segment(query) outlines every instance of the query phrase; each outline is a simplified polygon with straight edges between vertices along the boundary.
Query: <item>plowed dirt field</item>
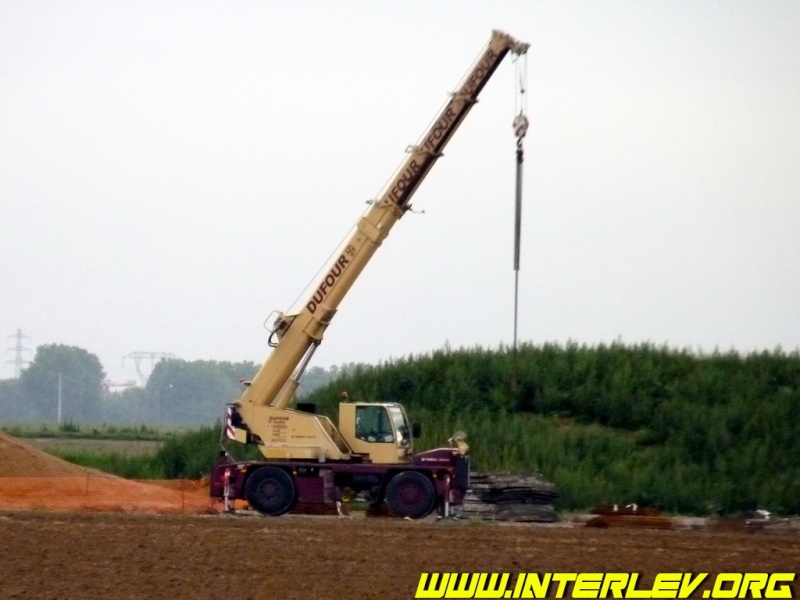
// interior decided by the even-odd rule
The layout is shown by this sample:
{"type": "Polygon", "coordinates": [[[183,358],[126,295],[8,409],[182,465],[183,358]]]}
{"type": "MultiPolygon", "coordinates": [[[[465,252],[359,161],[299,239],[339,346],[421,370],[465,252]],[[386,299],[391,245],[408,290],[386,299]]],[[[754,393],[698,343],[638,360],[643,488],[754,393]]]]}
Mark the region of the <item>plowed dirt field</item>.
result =
{"type": "MultiPolygon", "coordinates": [[[[552,527],[383,519],[289,516],[282,517],[167,515],[116,513],[69,513],[26,511],[0,511],[0,598],[9,599],[198,599],[413,599],[421,572],[440,571],[550,572],[640,572],[640,583],[651,583],[657,572],[675,572],[796,571],[800,568],[800,537],[798,533],[754,532],[670,531],[552,527]]],[[[794,598],[799,591],[795,581],[794,598]]]]}

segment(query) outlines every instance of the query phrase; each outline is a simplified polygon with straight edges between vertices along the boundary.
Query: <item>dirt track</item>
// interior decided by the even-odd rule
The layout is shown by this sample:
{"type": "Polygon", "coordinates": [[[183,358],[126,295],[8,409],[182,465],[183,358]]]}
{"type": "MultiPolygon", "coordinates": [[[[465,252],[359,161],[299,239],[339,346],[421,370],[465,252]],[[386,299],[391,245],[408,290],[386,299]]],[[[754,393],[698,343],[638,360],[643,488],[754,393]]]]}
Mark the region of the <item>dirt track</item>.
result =
{"type": "Polygon", "coordinates": [[[160,598],[313,599],[413,599],[421,571],[587,572],[638,571],[646,583],[658,572],[797,571],[800,564],[800,538],[797,533],[727,533],[542,527],[451,522],[415,522],[381,519],[289,516],[273,519],[254,517],[22,512],[1,512],[0,526],[3,554],[0,560],[0,589],[4,599],[160,598]]]}

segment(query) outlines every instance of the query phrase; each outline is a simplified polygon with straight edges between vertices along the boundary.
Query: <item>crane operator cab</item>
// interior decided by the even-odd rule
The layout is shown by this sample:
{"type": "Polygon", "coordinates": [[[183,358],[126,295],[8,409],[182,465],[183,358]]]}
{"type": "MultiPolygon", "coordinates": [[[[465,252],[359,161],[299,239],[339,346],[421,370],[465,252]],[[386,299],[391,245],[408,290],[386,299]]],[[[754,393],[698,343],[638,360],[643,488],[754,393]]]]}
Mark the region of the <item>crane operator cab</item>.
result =
{"type": "Polygon", "coordinates": [[[356,454],[364,455],[371,462],[386,464],[409,462],[412,452],[412,437],[419,437],[418,424],[412,427],[402,405],[395,403],[348,403],[344,402],[339,404],[339,431],[356,454]]]}

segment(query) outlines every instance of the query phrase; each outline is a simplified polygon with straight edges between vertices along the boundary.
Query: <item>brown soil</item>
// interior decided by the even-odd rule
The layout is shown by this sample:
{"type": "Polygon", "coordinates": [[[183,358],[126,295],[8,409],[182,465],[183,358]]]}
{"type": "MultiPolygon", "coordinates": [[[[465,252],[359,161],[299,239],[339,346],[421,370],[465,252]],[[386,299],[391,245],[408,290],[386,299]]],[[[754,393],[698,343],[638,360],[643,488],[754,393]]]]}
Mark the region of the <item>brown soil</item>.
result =
{"type": "Polygon", "coordinates": [[[55,457],[24,442],[0,432],[0,477],[67,477],[84,476],[86,469],[55,457]]]}
{"type": "MultiPolygon", "coordinates": [[[[1,599],[165,598],[316,599],[413,599],[421,572],[530,572],[640,572],[640,588],[651,584],[657,572],[710,572],[710,579],[719,572],[794,572],[800,564],[800,537],[797,530],[684,531],[617,528],[617,521],[602,529],[566,525],[545,527],[529,525],[426,520],[419,522],[381,518],[290,515],[278,518],[263,518],[249,514],[204,516],[166,512],[199,513],[209,511],[208,491],[188,482],[134,482],[69,464],[0,433],[0,595],[1,599]]],[[[615,517],[621,519],[654,519],[658,517],[615,517]]]]}
{"type": "Polygon", "coordinates": [[[421,572],[437,571],[552,572],[640,572],[640,583],[651,584],[656,573],[688,571],[716,573],[738,571],[795,571],[800,563],[800,539],[796,533],[749,533],[573,528],[383,519],[289,516],[274,518],[235,516],[175,516],[131,514],[0,512],[0,536],[5,550],[0,565],[0,587],[3,599],[96,598],[137,599],[141,598],[340,599],[413,599],[421,572]]]}
{"type": "Polygon", "coordinates": [[[50,455],[24,442],[0,433],[0,508],[23,509],[27,508],[42,509],[181,512],[203,513],[212,510],[207,490],[185,481],[163,482],[146,482],[126,480],[103,472],[78,466],[50,455]]]}

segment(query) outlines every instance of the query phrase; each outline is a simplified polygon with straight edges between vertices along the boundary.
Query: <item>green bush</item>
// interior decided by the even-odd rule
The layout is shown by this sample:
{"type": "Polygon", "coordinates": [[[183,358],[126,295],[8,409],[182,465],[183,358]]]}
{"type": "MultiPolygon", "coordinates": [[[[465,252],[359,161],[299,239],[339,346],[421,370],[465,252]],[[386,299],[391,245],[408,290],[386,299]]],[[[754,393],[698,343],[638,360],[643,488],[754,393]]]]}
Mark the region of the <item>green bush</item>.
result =
{"type": "MultiPolygon", "coordinates": [[[[626,346],[619,344],[588,346],[546,344],[541,346],[523,345],[516,353],[506,349],[441,350],[428,355],[397,359],[375,366],[358,365],[302,399],[317,403],[335,422],[340,391],[347,391],[352,401],[395,401],[403,403],[411,419],[423,423],[423,436],[416,444],[416,450],[442,446],[456,430],[466,431],[476,468],[487,471],[540,472],[562,490],[561,509],[584,509],[593,505],[635,502],[668,511],[693,514],[730,513],[761,506],[779,514],[800,514],[800,419],[795,418],[800,401],[800,356],[779,351],[742,355],[732,352],[701,355],[650,345],[626,346]]],[[[163,446],[151,461],[137,458],[116,461],[106,457],[91,465],[124,475],[195,478],[207,473],[219,453],[220,429],[213,427],[166,436],[163,446]]],[[[257,450],[232,445],[242,458],[257,459],[257,450]]]]}
{"type": "Polygon", "coordinates": [[[428,355],[398,359],[373,367],[365,366],[349,371],[303,399],[318,403],[333,418],[339,393],[345,389],[355,401],[398,401],[405,405],[411,419],[422,422],[424,434],[416,449],[440,446],[456,430],[466,431],[476,466],[483,470],[539,471],[561,488],[563,508],[585,508],[594,504],[633,502],[652,505],[668,511],[696,513],[730,513],[759,506],[781,513],[800,513],[800,421],[794,416],[800,401],[800,356],[779,351],[742,355],[732,352],[703,355],[650,345],[625,346],[617,343],[592,347],[573,344],[523,345],[517,353],[506,349],[441,350],[428,355]]]}
{"type": "Polygon", "coordinates": [[[163,465],[152,456],[132,456],[111,452],[100,452],[65,450],[54,451],[54,454],[65,460],[85,467],[99,470],[130,479],[162,479],[167,478],[163,465]]]}

